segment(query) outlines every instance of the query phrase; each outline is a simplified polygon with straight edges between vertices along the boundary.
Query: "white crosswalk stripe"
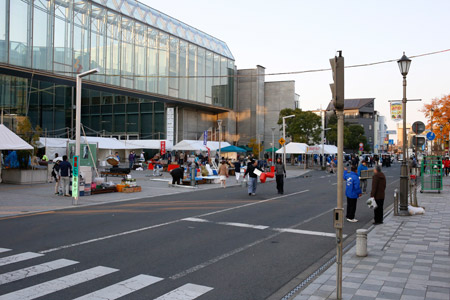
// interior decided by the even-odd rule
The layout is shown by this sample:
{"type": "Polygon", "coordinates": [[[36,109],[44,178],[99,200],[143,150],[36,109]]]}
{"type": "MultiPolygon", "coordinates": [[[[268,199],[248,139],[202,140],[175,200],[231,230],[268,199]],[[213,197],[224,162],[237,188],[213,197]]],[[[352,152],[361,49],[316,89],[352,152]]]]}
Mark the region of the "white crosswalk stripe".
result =
{"type": "Polygon", "coordinates": [[[0,248],[0,253],[6,252],[12,250],[10,249],[4,248],[0,248]]]}
{"type": "Polygon", "coordinates": [[[34,299],[59,291],[79,284],[85,282],[89,281],[102,276],[118,271],[119,270],[111,268],[100,266],[93,268],[62,277],[26,288],[13,292],[0,296],[0,300],[27,300],[34,299]]]}
{"type": "Polygon", "coordinates": [[[55,270],[72,265],[79,263],[71,260],[63,259],[56,260],[37,265],[10,272],[2,274],[0,274],[0,285],[12,282],[33,276],[48,272],[55,270]]]}
{"type": "Polygon", "coordinates": [[[1,258],[0,259],[0,266],[2,266],[18,262],[23,261],[34,258],[39,257],[44,255],[42,254],[31,252],[24,252],[26,253],[22,253],[5,257],[1,258]]]}
{"type": "Polygon", "coordinates": [[[162,278],[146,275],[139,275],[134,277],[115,284],[94,292],[75,299],[73,300],[102,300],[106,299],[111,300],[117,299],[124,296],[146,287],[164,279],[162,278]]]}
{"type": "Polygon", "coordinates": [[[156,300],[191,300],[195,299],[208,292],[212,290],[214,288],[198,285],[188,283],[174,290],[155,299],[156,300]]]}

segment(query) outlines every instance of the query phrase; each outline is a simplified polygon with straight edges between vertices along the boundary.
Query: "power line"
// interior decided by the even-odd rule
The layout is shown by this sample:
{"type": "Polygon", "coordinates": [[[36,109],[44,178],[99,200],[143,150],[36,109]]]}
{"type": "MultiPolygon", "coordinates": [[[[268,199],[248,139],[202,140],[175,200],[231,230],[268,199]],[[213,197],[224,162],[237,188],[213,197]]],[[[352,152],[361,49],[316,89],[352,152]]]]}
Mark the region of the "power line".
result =
{"type": "MultiPolygon", "coordinates": [[[[196,76],[188,75],[183,76],[161,75],[150,75],[118,74],[104,74],[98,73],[90,76],[98,76],[119,77],[142,78],[185,78],[189,79],[196,78],[243,78],[248,77],[271,76],[294,75],[309,73],[315,73],[319,72],[330,71],[332,68],[322,68],[320,69],[313,69],[297,71],[283,72],[266,73],[260,74],[250,74],[240,75],[236,74],[232,75],[194,75],[196,76]]],[[[353,68],[366,67],[388,63],[397,62],[398,59],[389,59],[375,62],[360,64],[345,66],[345,68],[353,68]]],[[[428,56],[450,52],[450,49],[446,49],[442,50],[436,51],[410,56],[410,58],[417,58],[421,57],[428,56]]],[[[76,75],[79,73],[75,72],[62,72],[58,71],[57,73],[73,74],[76,75]]]]}

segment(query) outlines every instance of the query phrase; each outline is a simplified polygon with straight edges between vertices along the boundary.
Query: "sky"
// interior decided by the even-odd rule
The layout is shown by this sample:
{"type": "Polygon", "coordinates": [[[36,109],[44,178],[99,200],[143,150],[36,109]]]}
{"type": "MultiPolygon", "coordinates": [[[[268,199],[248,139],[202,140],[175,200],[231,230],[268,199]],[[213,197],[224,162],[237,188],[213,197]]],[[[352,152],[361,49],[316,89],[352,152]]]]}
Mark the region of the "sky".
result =
{"type": "MultiPolygon", "coordinates": [[[[329,58],[333,58],[337,50],[342,50],[346,65],[352,65],[400,58],[404,52],[409,56],[442,50],[450,48],[450,0],[406,1],[400,0],[392,1],[384,0],[370,1],[354,0],[330,1],[280,0],[276,1],[260,0],[237,0],[217,1],[197,0],[193,1],[179,0],[163,1],[141,0],[141,2],[226,42],[234,56],[237,69],[254,68],[257,64],[266,67],[266,73],[296,71],[312,69],[329,68],[329,58]]],[[[386,117],[389,129],[395,129],[397,124],[389,119],[389,100],[402,99],[402,77],[396,62],[376,66],[346,69],[345,74],[345,98],[375,98],[375,109],[386,117]]],[[[450,77],[446,74],[450,68],[450,52],[413,59],[408,76],[407,97],[411,99],[422,99],[422,102],[408,102],[407,107],[407,122],[426,121],[424,115],[419,110],[433,99],[450,93],[450,77]]],[[[329,85],[332,81],[331,71],[326,72],[281,76],[266,76],[266,81],[296,80],[296,91],[300,96],[301,109],[308,110],[326,108],[331,98],[329,85]]]]}

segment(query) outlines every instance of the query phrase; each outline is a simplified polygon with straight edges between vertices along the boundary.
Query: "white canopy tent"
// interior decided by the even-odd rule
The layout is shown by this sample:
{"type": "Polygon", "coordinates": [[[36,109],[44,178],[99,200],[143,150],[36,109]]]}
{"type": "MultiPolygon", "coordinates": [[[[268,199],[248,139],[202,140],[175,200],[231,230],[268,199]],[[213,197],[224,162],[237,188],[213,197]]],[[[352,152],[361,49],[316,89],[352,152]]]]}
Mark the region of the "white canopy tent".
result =
{"type": "Polygon", "coordinates": [[[161,141],[165,141],[166,145],[166,151],[172,151],[173,147],[173,143],[171,141],[165,140],[153,140],[148,139],[146,140],[124,140],[121,142],[123,142],[127,145],[131,145],[140,147],[134,149],[155,149],[160,150],[161,148],[161,141]]]}
{"type": "MultiPolygon", "coordinates": [[[[203,141],[195,140],[184,140],[173,146],[173,150],[178,151],[207,151],[207,147],[209,148],[211,152],[215,152],[219,147],[219,142],[217,141],[208,141],[206,147],[203,143],[203,141]]],[[[227,142],[221,142],[220,144],[221,148],[222,148],[226,147],[231,145],[227,142]]]]}
{"type": "Polygon", "coordinates": [[[4,125],[0,123],[0,150],[32,150],[33,146],[30,145],[4,125]]]}
{"type": "MultiPolygon", "coordinates": [[[[292,142],[287,144],[286,145],[286,154],[303,154],[307,153],[307,149],[308,145],[304,143],[296,143],[292,142]]],[[[277,154],[284,154],[283,147],[276,151],[277,154]]]]}
{"type": "MultiPolygon", "coordinates": [[[[307,154],[322,154],[322,145],[316,145],[312,146],[308,146],[307,150],[307,154]]],[[[337,154],[337,147],[333,145],[323,145],[323,153],[326,154],[337,154]]]]}

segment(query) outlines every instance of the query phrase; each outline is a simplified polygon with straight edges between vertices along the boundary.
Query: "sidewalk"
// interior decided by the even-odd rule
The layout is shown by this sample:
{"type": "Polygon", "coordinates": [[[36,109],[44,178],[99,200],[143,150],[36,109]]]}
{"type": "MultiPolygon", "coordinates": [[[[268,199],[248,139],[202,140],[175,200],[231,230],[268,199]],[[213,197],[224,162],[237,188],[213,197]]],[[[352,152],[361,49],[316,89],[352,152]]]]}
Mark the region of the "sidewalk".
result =
{"type": "MultiPolygon", "coordinates": [[[[54,194],[54,183],[39,184],[31,185],[15,185],[2,183],[0,186],[0,218],[5,217],[54,210],[69,208],[73,208],[72,201],[73,198],[60,196],[54,194]]],[[[212,184],[198,185],[196,189],[189,186],[183,186],[169,187],[167,182],[172,181],[170,174],[165,171],[161,177],[146,177],[153,171],[132,171],[132,176],[142,188],[142,192],[136,193],[111,193],[94,195],[79,197],[78,206],[85,206],[146,198],[211,189],[220,188],[220,184],[212,184]]],[[[310,171],[288,166],[288,178],[301,176],[310,171]]],[[[237,185],[234,176],[230,176],[227,181],[227,187],[237,185]]],[[[122,178],[114,177],[108,177],[108,180],[119,184],[122,178]]],[[[273,181],[275,179],[269,179],[267,182],[273,181]]]]}
{"type": "MultiPolygon", "coordinates": [[[[436,300],[434,299],[450,300],[450,248],[449,244],[450,236],[450,177],[444,177],[444,190],[439,193],[418,193],[419,205],[425,207],[426,211],[424,215],[402,217],[390,215],[384,220],[384,224],[376,227],[368,234],[368,256],[363,258],[355,256],[355,246],[345,254],[343,260],[343,299],[379,300],[386,299],[417,300],[436,300]]],[[[297,300],[336,299],[336,266],[334,263],[330,268],[320,275],[293,299],[297,300]]]]}

